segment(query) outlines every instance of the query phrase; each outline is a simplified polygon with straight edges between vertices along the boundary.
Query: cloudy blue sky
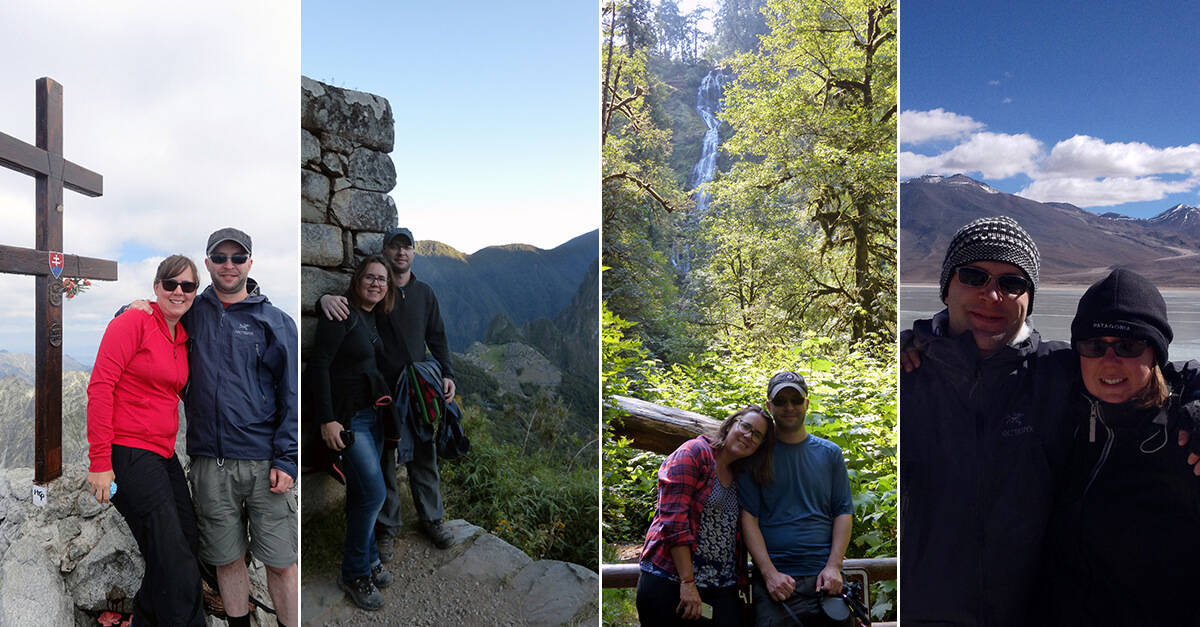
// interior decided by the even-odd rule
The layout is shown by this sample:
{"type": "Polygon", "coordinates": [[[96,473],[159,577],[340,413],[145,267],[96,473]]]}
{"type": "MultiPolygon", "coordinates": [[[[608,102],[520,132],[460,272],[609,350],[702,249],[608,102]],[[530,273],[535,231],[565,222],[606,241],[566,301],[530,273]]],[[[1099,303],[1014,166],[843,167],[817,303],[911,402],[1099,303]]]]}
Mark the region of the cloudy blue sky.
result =
{"type": "Polygon", "coordinates": [[[1200,117],[1196,113],[1200,74],[1196,69],[1197,34],[1200,30],[1200,6],[1154,0],[1136,3],[1054,2],[963,2],[926,0],[901,3],[901,97],[899,174],[902,179],[920,175],[964,173],[1002,190],[1037,200],[1069,202],[1096,212],[1115,211],[1135,217],[1150,217],[1178,203],[1200,206],[1200,117]]]}
{"type": "MultiPolygon", "coordinates": [[[[251,274],[273,302],[295,317],[298,303],[299,91],[299,9],[287,3],[208,2],[188,4],[130,0],[117,3],[65,0],[43,3],[6,3],[0,32],[0,131],[33,144],[35,129],[35,79],[48,75],[64,86],[64,157],[104,176],[104,196],[92,199],[66,190],[64,198],[64,248],[67,253],[118,260],[120,281],[94,284],[92,290],[64,303],[64,353],[90,366],[107,322],[120,304],[152,295],[153,270],[164,256],[182,252],[201,264],[208,233],[223,226],[238,226],[253,235],[255,261],[251,274]]],[[[34,278],[0,274],[0,350],[33,352],[34,278]]],[[[25,175],[0,168],[0,244],[34,248],[34,181],[25,175]]]]}
{"type": "Polygon", "coordinates": [[[548,249],[599,226],[599,6],[586,2],[341,2],[306,0],[302,8],[302,70],[305,76],[340,87],[380,94],[390,101],[396,123],[395,148],[391,156],[399,174],[394,196],[402,225],[410,227],[417,239],[435,239],[469,254],[487,245],[525,243],[548,249]]]}

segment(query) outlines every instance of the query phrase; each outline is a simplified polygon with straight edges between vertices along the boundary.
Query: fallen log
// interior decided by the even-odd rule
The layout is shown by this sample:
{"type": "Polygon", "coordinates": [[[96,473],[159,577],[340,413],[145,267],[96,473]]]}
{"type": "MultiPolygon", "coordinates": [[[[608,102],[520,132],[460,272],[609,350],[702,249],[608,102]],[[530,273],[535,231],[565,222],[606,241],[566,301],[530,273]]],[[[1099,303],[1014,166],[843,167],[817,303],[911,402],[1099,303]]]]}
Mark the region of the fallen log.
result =
{"type": "Polygon", "coordinates": [[[612,421],[614,435],[628,437],[638,449],[664,454],[670,454],[684,442],[703,433],[713,434],[720,427],[721,421],[693,412],[660,405],[635,398],[614,395],[605,400],[607,404],[621,411],[621,416],[612,421]]]}

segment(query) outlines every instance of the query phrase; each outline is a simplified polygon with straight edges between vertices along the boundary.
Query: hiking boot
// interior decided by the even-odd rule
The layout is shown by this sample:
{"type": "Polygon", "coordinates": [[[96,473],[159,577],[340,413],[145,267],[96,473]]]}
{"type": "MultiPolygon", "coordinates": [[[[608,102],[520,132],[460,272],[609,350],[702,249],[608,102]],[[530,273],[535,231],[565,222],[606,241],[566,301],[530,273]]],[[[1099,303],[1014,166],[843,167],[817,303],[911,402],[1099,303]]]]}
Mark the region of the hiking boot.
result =
{"type": "Polygon", "coordinates": [[[377,546],[380,561],[384,563],[391,562],[394,558],[394,541],[395,537],[391,535],[382,535],[377,533],[377,546]]]}
{"type": "Polygon", "coordinates": [[[392,575],[382,564],[378,564],[371,570],[371,581],[376,587],[381,589],[386,588],[392,584],[394,580],[392,575]]]}
{"type": "Polygon", "coordinates": [[[365,610],[374,611],[380,609],[384,603],[382,595],[373,583],[370,575],[359,577],[345,583],[339,574],[337,582],[339,587],[346,592],[357,606],[365,610]]]}
{"type": "Polygon", "coordinates": [[[440,549],[445,549],[451,546],[453,542],[453,536],[440,519],[436,521],[421,521],[420,526],[421,531],[440,549]]]}

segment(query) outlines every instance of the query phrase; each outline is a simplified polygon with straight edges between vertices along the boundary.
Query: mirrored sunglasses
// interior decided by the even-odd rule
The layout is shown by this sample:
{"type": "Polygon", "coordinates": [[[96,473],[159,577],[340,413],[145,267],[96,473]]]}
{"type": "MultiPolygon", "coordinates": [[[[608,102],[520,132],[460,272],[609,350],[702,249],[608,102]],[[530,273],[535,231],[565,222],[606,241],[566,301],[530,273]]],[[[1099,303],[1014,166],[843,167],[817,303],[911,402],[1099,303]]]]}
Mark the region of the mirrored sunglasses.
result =
{"type": "Polygon", "coordinates": [[[1086,358],[1099,358],[1105,355],[1110,346],[1116,355],[1123,358],[1135,358],[1141,356],[1150,344],[1145,340],[1139,339],[1123,338],[1112,342],[1094,338],[1092,339],[1074,341],[1074,347],[1077,353],[1086,358]]]}
{"type": "MultiPolygon", "coordinates": [[[[1027,292],[1032,284],[1021,275],[1005,274],[994,277],[1000,290],[1012,296],[1019,296],[1027,292]]],[[[957,278],[962,284],[972,287],[981,287],[987,285],[994,276],[984,270],[970,266],[963,266],[956,269],[957,278]]]]}

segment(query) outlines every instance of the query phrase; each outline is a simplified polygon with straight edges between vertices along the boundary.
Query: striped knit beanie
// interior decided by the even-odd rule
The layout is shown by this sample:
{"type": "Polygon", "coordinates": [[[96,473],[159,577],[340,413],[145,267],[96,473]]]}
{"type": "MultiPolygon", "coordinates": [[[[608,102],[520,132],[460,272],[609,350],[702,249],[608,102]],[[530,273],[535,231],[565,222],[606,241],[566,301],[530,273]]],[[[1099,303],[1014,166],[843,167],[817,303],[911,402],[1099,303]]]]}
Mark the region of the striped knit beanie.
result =
{"type": "Polygon", "coordinates": [[[1007,216],[996,216],[977,219],[960,228],[952,239],[945,256],[940,279],[940,296],[944,302],[948,292],[948,285],[957,267],[977,261],[990,261],[1008,263],[1019,267],[1030,282],[1028,313],[1032,313],[1034,294],[1037,287],[1040,264],[1040,253],[1032,238],[1015,220],[1007,216]]]}

